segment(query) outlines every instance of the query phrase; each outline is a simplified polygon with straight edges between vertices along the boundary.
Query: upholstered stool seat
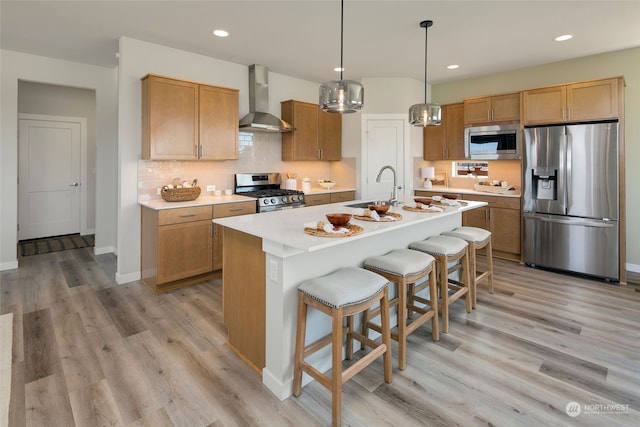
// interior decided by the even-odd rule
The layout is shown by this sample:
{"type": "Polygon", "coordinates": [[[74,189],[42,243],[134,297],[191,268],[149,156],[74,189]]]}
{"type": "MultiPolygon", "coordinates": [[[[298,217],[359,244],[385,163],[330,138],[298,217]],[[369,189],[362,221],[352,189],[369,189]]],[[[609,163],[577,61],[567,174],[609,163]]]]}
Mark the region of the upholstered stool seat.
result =
{"type": "MultiPolygon", "coordinates": [[[[390,252],[385,255],[368,258],[364,262],[364,267],[381,275],[398,285],[396,295],[389,303],[390,307],[397,306],[397,331],[391,330],[391,337],[398,342],[398,357],[399,369],[404,370],[406,366],[406,344],[407,336],[429,320],[431,320],[432,339],[439,341],[437,290],[435,260],[431,255],[407,249],[398,249],[390,252]],[[430,296],[428,300],[415,294],[429,286],[430,296]],[[419,317],[408,323],[414,312],[419,313],[419,317]],[[423,306],[415,306],[416,302],[423,304],[423,306]],[[429,278],[422,283],[418,283],[427,277],[429,278]]],[[[363,335],[368,336],[368,328],[381,332],[380,326],[370,320],[380,313],[380,307],[365,311],[363,318],[363,335]]]]}
{"type": "Polygon", "coordinates": [[[477,283],[487,277],[490,294],[494,292],[493,279],[492,241],[492,234],[490,231],[477,227],[463,226],[441,234],[456,237],[465,240],[469,245],[470,268],[472,300],[472,307],[475,308],[477,300],[477,283]],[[487,266],[486,271],[478,271],[477,266],[477,259],[478,251],[486,247],[486,260],[487,266]]]}
{"type": "Polygon", "coordinates": [[[302,375],[304,371],[332,392],[332,426],[339,426],[341,422],[341,402],[342,384],[351,378],[383,354],[384,380],[390,384],[392,377],[388,297],[388,281],[385,277],[361,268],[346,267],[324,276],[307,280],[298,287],[298,312],[296,345],[294,363],[294,377],[293,394],[298,397],[301,393],[302,375]],[[354,330],[354,315],[363,312],[379,302],[381,308],[382,342],[378,343],[354,330]],[[324,338],[305,346],[307,307],[312,307],[332,317],[332,332],[324,338]],[[306,357],[330,344],[332,345],[332,361],[331,378],[325,375],[305,361],[306,357]],[[346,358],[351,359],[353,355],[353,338],[374,349],[343,371],[342,366],[343,336],[346,336],[346,358]],[[343,317],[347,317],[347,327],[343,326],[343,317]]]}
{"type": "Polygon", "coordinates": [[[464,296],[467,312],[471,312],[472,306],[470,287],[468,245],[465,240],[450,236],[436,235],[422,241],[414,242],[409,245],[410,249],[424,252],[431,255],[436,259],[438,268],[440,297],[441,301],[440,306],[440,310],[442,314],[442,332],[447,333],[449,328],[449,305],[458,299],[464,296]],[[456,271],[460,271],[461,281],[451,280],[448,275],[456,271]],[[448,267],[448,264],[458,261],[453,267],[448,267]],[[454,292],[450,295],[449,290],[454,292]]]}

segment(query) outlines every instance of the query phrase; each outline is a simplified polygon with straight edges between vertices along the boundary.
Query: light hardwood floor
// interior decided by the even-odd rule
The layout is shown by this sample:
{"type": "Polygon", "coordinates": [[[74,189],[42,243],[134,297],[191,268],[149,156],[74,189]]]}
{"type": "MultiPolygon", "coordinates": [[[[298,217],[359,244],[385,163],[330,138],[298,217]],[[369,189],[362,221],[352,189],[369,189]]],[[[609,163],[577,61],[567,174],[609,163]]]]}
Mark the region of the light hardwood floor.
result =
{"type": "MultiPolygon", "coordinates": [[[[88,248],[21,258],[19,269],[1,273],[0,314],[14,312],[10,426],[318,426],[331,424],[330,395],[317,383],[308,384],[300,397],[279,401],[262,384],[260,378],[228,349],[222,319],[221,284],[219,279],[155,296],[139,282],[116,286],[114,255],[93,256],[88,248]]],[[[467,314],[461,301],[452,306],[450,334],[442,334],[439,343],[432,342],[429,324],[408,337],[407,370],[398,372],[395,342],[393,383],[384,384],[381,359],[343,386],[343,426],[450,426],[454,425],[531,426],[637,426],[640,422],[640,291],[636,283],[625,287],[532,269],[509,262],[495,261],[495,294],[488,294],[484,285],[478,291],[478,308],[467,314]],[[567,415],[566,406],[575,401],[582,412],[574,418],[567,415]]],[[[630,278],[638,283],[638,274],[630,278]]]]}

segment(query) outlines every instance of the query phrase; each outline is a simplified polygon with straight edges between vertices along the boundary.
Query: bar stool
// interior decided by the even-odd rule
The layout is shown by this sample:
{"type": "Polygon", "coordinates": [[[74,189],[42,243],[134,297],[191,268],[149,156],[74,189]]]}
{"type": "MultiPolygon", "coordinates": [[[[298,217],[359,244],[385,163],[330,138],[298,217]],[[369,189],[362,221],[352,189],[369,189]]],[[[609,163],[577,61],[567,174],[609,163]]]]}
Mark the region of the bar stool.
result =
{"type": "Polygon", "coordinates": [[[493,277],[492,246],[492,232],[478,227],[462,226],[451,231],[443,232],[442,235],[453,236],[465,240],[469,245],[469,252],[472,276],[471,275],[472,303],[472,307],[475,308],[477,300],[477,283],[486,277],[488,280],[489,292],[494,294],[493,277]],[[477,270],[477,259],[478,251],[486,246],[487,269],[483,272],[477,270]]]}
{"type": "Polygon", "coordinates": [[[332,426],[339,426],[341,422],[341,405],[342,385],[383,354],[384,377],[385,383],[390,383],[392,379],[388,290],[388,280],[380,275],[361,268],[346,267],[324,276],[307,280],[299,286],[297,330],[294,364],[294,378],[293,393],[297,398],[301,393],[302,375],[304,371],[332,392],[332,426]],[[377,343],[354,330],[354,315],[367,310],[376,303],[381,305],[382,343],[377,343]],[[308,306],[323,312],[332,318],[332,333],[305,347],[306,324],[308,306]],[[332,362],[331,377],[325,375],[305,361],[306,357],[330,344],[332,345],[332,362]],[[353,338],[374,349],[343,371],[342,366],[342,356],[343,338],[346,334],[347,339],[346,350],[346,358],[351,360],[353,353],[353,338]],[[347,317],[347,327],[343,327],[343,317],[347,317]]]}
{"type": "MultiPolygon", "coordinates": [[[[397,290],[396,297],[389,301],[389,306],[397,306],[397,332],[391,330],[391,338],[398,342],[398,361],[400,370],[406,370],[406,337],[430,319],[433,341],[439,341],[437,290],[435,259],[431,255],[407,249],[399,249],[392,251],[385,255],[368,258],[364,262],[364,267],[376,273],[397,284],[397,290]],[[416,295],[419,291],[429,287],[430,296],[428,300],[416,295]],[[421,315],[408,324],[408,318],[412,318],[414,312],[421,315]],[[429,276],[427,281],[418,285],[417,283],[429,276]],[[416,302],[423,303],[425,307],[415,306],[416,302]]],[[[372,329],[381,332],[380,326],[369,320],[380,313],[381,307],[370,310],[365,310],[363,317],[363,335],[368,336],[368,330],[372,329]]]]}
{"type": "Polygon", "coordinates": [[[468,314],[472,310],[470,286],[468,244],[464,240],[450,236],[436,235],[422,241],[414,242],[409,245],[410,249],[421,251],[431,255],[435,258],[437,263],[440,283],[439,289],[441,301],[440,308],[442,315],[442,332],[448,333],[449,325],[449,305],[464,295],[464,297],[468,314]],[[461,271],[461,281],[457,281],[449,278],[449,275],[456,271],[461,271]],[[448,267],[448,264],[458,261],[453,267],[448,267]],[[450,296],[448,290],[454,290],[450,296]]]}

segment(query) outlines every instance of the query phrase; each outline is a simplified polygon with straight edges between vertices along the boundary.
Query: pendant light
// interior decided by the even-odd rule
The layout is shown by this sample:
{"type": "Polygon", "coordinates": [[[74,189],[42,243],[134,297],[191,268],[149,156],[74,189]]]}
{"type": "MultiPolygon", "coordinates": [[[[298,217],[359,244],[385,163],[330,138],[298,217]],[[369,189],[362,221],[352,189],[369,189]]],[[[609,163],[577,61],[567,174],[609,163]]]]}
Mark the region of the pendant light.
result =
{"type": "Polygon", "coordinates": [[[343,19],[344,0],[341,0],[341,30],[340,75],[340,80],[333,80],[322,83],[319,89],[319,102],[320,108],[324,111],[332,113],[352,113],[361,110],[363,106],[364,88],[360,83],[352,80],[343,80],[343,37],[344,17],[343,19]]]}
{"type": "Polygon", "coordinates": [[[411,125],[418,126],[435,126],[441,124],[441,109],[439,104],[435,103],[427,103],[427,38],[428,28],[433,25],[433,21],[429,20],[420,22],[420,27],[425,28],[425,60],[424,83],[424,103],[412,105],[409,110],[409,119],[411,125]]]}

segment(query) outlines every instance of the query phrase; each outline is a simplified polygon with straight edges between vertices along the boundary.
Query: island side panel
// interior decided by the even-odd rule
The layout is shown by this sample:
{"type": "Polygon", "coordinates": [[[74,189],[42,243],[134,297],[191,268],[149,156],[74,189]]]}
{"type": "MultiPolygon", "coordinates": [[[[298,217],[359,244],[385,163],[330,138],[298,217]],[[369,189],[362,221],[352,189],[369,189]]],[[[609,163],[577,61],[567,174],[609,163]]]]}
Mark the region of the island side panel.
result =
{"type": "Polygon", "coordinates": [[[224,249],[222,277],[223,285],[223,310],[224,322],[228,332],[228,346],[255,370],[261,374],[265,364],[265,257],[262,248],[262,239],[224,226],[223,231],[223,245],[224,249]]]}

